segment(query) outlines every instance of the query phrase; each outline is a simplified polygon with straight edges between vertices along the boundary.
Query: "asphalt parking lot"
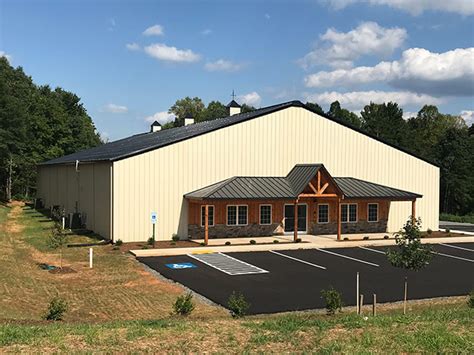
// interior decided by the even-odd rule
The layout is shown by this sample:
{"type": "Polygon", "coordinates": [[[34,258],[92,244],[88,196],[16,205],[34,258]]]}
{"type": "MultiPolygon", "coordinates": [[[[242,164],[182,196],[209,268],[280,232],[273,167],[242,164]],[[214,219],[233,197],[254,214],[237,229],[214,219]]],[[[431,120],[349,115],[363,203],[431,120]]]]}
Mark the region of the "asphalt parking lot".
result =
{"type": "Polygon", "coordinates": [[[423,270],[417,272],[391,267],[384,253],[388,247],[317,249],[303,250],[229,253],[219,256],[192,255],[137,258],[142,262],[166,277],[180,283],[220,305],[226,306],[228,298],[233,291],[241,291],[251,305],[248,313],[255,314],[321,308],[325,305],[319,293],[331,285],[342,293],[344,305],[356,305],[356,273],[360,272],[360,292],[364,295],[365,303],[370,303],[375,292],[379,303],[403,300],[403,285],[405,276],[408,276],[408,299],[417,299],[447,296],[466,295],[474,288],[474,243],[452,243],[431,245],[435,254],[430,264],[423,270]]]}

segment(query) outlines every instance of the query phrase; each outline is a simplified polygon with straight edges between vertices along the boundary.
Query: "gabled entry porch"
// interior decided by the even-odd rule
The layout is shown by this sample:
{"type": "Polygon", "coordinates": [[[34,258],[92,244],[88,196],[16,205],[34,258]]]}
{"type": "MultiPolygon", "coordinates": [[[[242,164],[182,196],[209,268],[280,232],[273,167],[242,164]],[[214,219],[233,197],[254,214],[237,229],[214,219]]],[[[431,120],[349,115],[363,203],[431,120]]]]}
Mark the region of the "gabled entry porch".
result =
{"type": "Polygon", "coordinates": [[[294,242],[298,239],[298,234],[336,234],[339,241],[343,233],[382,233],[386,231],[389,210],[391,201],[413,201],[411,214],[415,215],[415,202],[421,195],[384,186],[353,178],[333,178],[322,164],[305,164],[295,166],[286,177],[234,177],[203,188],[185,195],[189,205],[188,235],[195,239],[203,238],[207,245],[210,238],[222,238],[253,237],[292,234],[294,242]]]}

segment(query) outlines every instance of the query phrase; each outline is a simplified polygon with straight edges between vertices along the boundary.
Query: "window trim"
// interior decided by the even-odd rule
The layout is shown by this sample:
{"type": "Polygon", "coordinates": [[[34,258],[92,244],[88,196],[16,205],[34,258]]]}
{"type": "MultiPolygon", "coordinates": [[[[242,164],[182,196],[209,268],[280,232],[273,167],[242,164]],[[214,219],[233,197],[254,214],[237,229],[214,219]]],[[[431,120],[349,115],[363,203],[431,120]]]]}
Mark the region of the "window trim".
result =
{"type": "Polygon", "coordinates": [[[247,226],[249,221],[248,219],[249,213],[249,207],[247,204],[231,205],[226,205],[226,226],[247,226]],[[236,207],[236,224],[229,224],[228,217],[228,207],[236,207]],[[239,224],[239,209],[242,205],[243,206],[247,207],[246,219],[247,223],[245,224],[239,224]]]}
{"type": "Polygon", "coordinates": [[[259,207],[259,225],[272,225],[273,221],[273,208],[272,204],[260,204],[259,207]],[[261,207],[265,207],[263,206],[269,206],[270,208],[270,223],[262,223],[261,220],[261,207]]]}
{"type": "Polygon", "coordinates": [[[359,219],[359,210],[358,203],[345,203],[343,204],[341,204],[341,223],[358,223],[359,219]],[[347,213],[347,219],[345,222],[342,218],[342,206],[344,206],[345,205],[347,206],[354,205],[356,206],[356,220],[354,221],[350,221],[349,215],[350,215],[349,211],[349,207],[348,206],[347,213]]]}
{"type": "Polygon", "coordinates": [[[380,222],[379,221],[379,203],[375,203],[370,202],[372,203],[367,203],[367,222],[372,223],[380,222]],[[377,216],[376,220],[370,220],[369,217],[369,205],[376,205],[377,207],[377,216]]]}
{"type": "MultiPolygon", "coordinates": [[[[201,227],[206,227],[204,226],[206,225],[202,224],[203,220],[203,208],[205,208],[205,205],[201,205],[200,212],[200,221],[201,227]]],[[[213,224],[211,225],[212,224],[208,224],[209,227],[211,227],[215,226],[215,209],[214,205],[208,205],[210,209],[212,206],[213,212],[213,220],[212,218],[213,224]]]]}
{"type": "Polygon", "coordinates": [[[330,221],[330,210],[329,203],[318,203],[317,206],[317,217],[318,215],[317,222],[319,224],[328,224],[330,221]],[[326,222],[321,222],[320,219],[319,210],[319,206],[322,206],[320,205],[327,206],[328,208],[328,218],[326,222]]]}

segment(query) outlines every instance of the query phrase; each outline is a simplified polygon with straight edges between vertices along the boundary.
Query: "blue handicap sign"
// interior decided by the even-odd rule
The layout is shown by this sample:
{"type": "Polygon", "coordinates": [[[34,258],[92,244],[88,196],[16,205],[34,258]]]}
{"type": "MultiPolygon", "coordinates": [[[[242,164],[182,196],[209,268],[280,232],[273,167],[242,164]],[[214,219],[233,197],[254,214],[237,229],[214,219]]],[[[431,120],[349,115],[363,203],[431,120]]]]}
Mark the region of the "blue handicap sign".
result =
{"type": "Polygon", "coordinates": [[[156,224],[157,220],[157,214],[156,212],[152,212],[151,215],[151,220],[152,224],[156,224]]]}
{"type": "Polygon", "coordinates": [[[174,263],[170,264],[165,264],[165,266],[171,269],[186,269],[197,268],[197,266],[192,263],[174,263]]]}

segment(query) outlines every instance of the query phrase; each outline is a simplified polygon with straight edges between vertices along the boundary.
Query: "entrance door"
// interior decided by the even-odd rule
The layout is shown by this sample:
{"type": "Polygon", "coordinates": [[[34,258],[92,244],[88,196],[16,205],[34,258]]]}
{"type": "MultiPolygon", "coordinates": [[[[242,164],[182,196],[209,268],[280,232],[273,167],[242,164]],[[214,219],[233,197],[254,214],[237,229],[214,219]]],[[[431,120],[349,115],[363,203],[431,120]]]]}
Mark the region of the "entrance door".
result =
{"type": "MultiPolygon", "coordinates": [[[[289,205],[284,205],[285,232],[294,232],[294,205],[293,204],[289,205]]],[[[307,229],[307,204],[298,204],[298,232],[302,232],[306,233],[307,229]]]]}

